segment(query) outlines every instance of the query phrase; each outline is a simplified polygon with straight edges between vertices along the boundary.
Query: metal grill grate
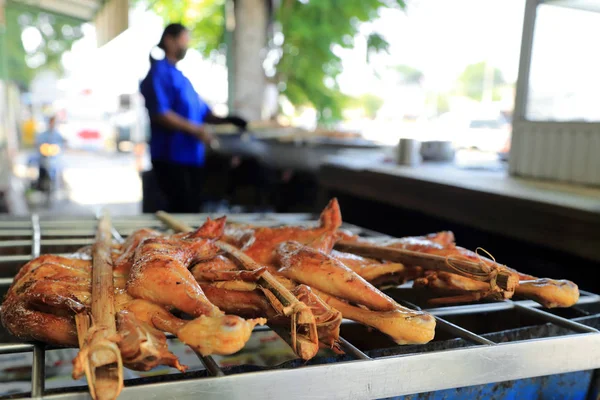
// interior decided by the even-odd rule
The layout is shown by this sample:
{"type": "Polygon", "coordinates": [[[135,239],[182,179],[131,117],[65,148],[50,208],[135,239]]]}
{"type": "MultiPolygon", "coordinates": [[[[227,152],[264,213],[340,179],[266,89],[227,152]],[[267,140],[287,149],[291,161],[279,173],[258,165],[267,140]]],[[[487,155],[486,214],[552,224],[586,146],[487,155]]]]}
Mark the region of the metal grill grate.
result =
{"type": "MultiPolygon", "coordinates": [[[[358,325],[348,321],[343,322],[341,344],[346,356],[318,357],[305,365],[298,360],[267,368],[244,366],[222,368],[215,359],[197,354],[206,370],[190,373],[169,375],[168,379],[151,377],[127,382],[120,398],[192,398],[215,399],[219,398],[276,399],[287,397],[342,398],[379,398],[561,373],[600,368],[600,332],[590,325],[589,318],[575,318],[600,312],[600,296],[582,291],[582,296],[570,315],[540,310],[538,304],[531,301],[510,301],[424,309],[436,317],[436,341],[422,346],[398,346],[386,344],[376,332],[361,331],[352,337],[345,335],[358,325]],[[524,339],[515,334],[507,343],[500,333],[533,325],[548,325],[560,327],[549,335],[547,330],[532,339],[524,339]],[[485,317],[501,313],[513,313],[521,318],[532,318],[536,323],[511,325],[500,317],[498,326],[485,326],[485,317]],[[479,321],[484,329],[468,329],[464,321],[479,321]],[[591,308],[593,312],[582,312],[585,307],[591,308]]],[[[46,220],[34,215],[30,219],[0,218],[0,292],[4,294],[21,264],[44,253],[67,254],[92,242],[96,226],[95,218],[72,219],[62,218],[46,220]]],[[[67,399],[87,398],[87,387],[78,387],[61,390],[45,390],[45,354],[50,348],[38,343],[12,343],[0,343],[0,354],[32,352],[31,392],[11,396],[20,397],[67,399]]],[[[313,216],[306,214],[240,214],[229,217],[234,222],[268,225],[308,223],[313,216]]],[[[163,228],[162,223],[150,215],[113,219],[115,239],[119,240],[142,227],[163,228]]],[[[387,292],[408,307],[416,308],[409,284],[387,292]]],[[[191,225],[198,225],[207,215],[179,215],[179,219],[191,225]]],[[[346,229],[363,236],[375,237],[383,235],[347,224],[346,229]]],[[[272,329],[268,327],[258,327],[253,334],[272,329]]]]}

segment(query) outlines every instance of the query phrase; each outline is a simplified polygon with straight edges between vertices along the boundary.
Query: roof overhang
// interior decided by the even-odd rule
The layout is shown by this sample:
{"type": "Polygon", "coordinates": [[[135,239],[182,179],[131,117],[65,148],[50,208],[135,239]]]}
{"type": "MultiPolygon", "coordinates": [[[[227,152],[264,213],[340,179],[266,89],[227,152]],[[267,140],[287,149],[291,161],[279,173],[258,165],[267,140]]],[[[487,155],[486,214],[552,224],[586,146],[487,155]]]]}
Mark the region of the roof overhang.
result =
{"type": "Polygon", "coordinates": [[[104,0],[6,0],[6,6],[19,7],[34,9],[71,18],[80,22],[88,22],[93,20],[96,15],[101,9],[106,1],[104,0]]]}

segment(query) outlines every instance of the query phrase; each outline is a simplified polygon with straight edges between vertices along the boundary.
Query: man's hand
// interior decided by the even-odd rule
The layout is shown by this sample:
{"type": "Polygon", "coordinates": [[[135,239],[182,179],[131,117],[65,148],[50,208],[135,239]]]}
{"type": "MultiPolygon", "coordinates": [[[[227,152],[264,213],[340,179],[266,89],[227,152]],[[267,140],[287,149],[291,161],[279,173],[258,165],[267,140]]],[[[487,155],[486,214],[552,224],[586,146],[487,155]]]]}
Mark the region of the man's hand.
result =
{"type": "Polygon", "coordinates": [[[228,122],[243,130],[246,129],[247,125],[248,124],[246,120],[240,117],[236,116],[228,116],[226,119],[228,122]]]}
{"type": "Polygon", "coordinates": [[[183,131],[195,137],[201,141],[208,144],[212,139],[211,135],[205,130],[203,126],[182,117],[174,112],[170,110],[160,115],[154,116],[153,120],[158,123],[169,129],[183,131]]]}
{"type": "Polygon", "coordinates": [[[199,140],[206,144],[210,144],[213,138],[212,137],[205,129],[204,127],[200,125],[196,125],[193,130],[193,135],[199,140]]]}

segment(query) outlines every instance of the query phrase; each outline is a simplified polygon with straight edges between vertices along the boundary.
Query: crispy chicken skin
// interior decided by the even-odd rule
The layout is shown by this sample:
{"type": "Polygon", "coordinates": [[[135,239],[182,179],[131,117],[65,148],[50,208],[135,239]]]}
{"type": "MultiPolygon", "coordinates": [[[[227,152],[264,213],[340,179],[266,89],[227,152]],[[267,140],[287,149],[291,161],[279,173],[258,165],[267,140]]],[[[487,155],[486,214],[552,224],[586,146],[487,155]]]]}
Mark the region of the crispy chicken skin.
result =
{"type": "Polygon", "coordinates": [[[285,242],[280,245],[277,251],[281,267],[278,272],[290,279],[310,286],[324,292],[355,303],[364,305],[374,310],[381,311],[387,311],[394,310],[397,305],[394,301],[373,286],[341,262],[329,255],[296,242],[285,242]]]}
{"type": "MultiPolygon", "coordinates": [[[[115,266],[113,272],[117,329],[117,341],[125,365],[133,369],[146,370],[162,364],[185,370],[168,350],[163,330],[175,334],[183,341],[204,354],[228,354],[240,350],[248,339],[254,326],[266,322],[260,318],[248,321],[234,315],[225,315],[206,298],[199,284],[188,269],[195,262],[209,258],[214,258],[218,251],[213,242],[223,231],[224,219],[208,222],[193,233],[163,236],[152,230],[140,230],[131,235],[122,245],[114,246],[112,254],[115,266]],[[190,321],[176,318],[169,312],[173,307],[197,318],[190,321]]],[[[7,294],[1,310],[2,323],[13,334],[24,340],[36,340],[60,346],[79,346],[74,316],[78,313],[90,311],[92,260],[79,254],[73,258],[50,255],[43,255],[31,261],[21,268],[7,294]]],[[[253,271],[247,274],[239,274],[242,279],[256,280],[262,271],[253,271]]]]}
{"type": "Polygon", "coordinates": [[[197,317],[201,315],[216,316],[222,315],[221,311],[208,301],[188,267],[196,261],[213,257],[220,251],[211,241],[204,239],[189,240],[174,238],[157,237],[146,239],[138,246],[127,284],[127,290],[129,294],[136,298],[148,300],[164,306],[172,306],[181,311],[197,317]]]}
{"type": "Polygon", "coordinates": [[[404,264],[378,260],[336,250],[332,250],[330,254],[334,258],[340,261],[346,266],[351,269],[364,279],[373,284],[378,283],[378,284],[391,283],[401,284],[408,280],[415,278],[421,274],[421,270],[413,267],[405,267],[404,264]]]}
{"type": "Polygon", "coordinates": [[[226,229],[224,240],[243,250],[249,256],[259,264],[271,267],[276,267],[277,260],[276,249],[284,241],[294,241],[329,252],[335,243],[337,230],[342,224],[341,214],[338,202],[334,197],[321,214],[318,227],[310,228],[287,226],[274,228],[264,227],[234,226],[226,229]]]}

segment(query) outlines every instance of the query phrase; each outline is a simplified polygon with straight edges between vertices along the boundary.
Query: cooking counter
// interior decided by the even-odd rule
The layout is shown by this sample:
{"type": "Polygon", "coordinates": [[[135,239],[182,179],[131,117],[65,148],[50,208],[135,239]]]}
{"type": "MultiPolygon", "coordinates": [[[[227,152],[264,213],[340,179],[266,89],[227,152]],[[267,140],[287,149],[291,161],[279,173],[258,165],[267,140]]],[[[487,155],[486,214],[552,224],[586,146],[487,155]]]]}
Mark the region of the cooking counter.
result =
{"type": "Polygon", "coordinates": [[[414,211],[488,232],[504,235],[527,242],[559,250],[594,261],[600,261],[600,189],[509,177],[505,171],[465,170],[451,164],[426,163],[417,167],[400,166],[375,159],[359,159],[355,157],[341,155],[328,158],[321,168],[319,178],[320,185],[327,191],[341,193],[387,205],[414,211]]]}

